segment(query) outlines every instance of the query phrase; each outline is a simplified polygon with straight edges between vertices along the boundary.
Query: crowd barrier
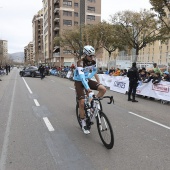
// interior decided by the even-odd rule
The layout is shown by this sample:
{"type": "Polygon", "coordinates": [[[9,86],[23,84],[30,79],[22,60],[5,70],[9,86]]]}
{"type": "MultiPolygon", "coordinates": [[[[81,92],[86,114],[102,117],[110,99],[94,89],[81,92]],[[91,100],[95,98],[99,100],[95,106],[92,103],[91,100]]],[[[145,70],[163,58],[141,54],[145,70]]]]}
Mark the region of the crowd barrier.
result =
{"type": "Polygon", "coordinates": [[[4,70],[0,70],[0,76],[7,74],[6,73],[6,71],[4,70]]]}
{"type": "MultiPolygon", "coordinates": [[[[168,101],[170,101],[170,82],[165,81],[161,81],[161,82],[157,84],[153,84],[151,80],[150,82],[146,83],[141,83],[138,85],[136,94],[149,97],[154,97],[152,98],[168,101]]],[[[125,76],[112,76],[104,74],[98,74],[101,84],[102,84],[107,87],[110,88],[111,91],[113,91],[125,94],[128,91],[129,87],[129,78],[125,76]]],[[[68,79],[71,75],[71,72],[69,71],[66,76],[68,79]]],[[[94,80],[94,77],[93,78],[94,80]]]]}
{"type": "MultiPolygon", "coordinates": [[[[137,90],[137,94],[140,95],[144,96],[153,97],[153,98],[163,100],[170,101],[170,82],[165,81],[161,81],[161,82],[157,84],[153,84],[151,80],[150,82],[146,83],[142,83],[138,85],[137,90]]],[[[100,81],[100,82],[111,90],[116,92],[123,93],[125,94],[128,90],[129,86],[129,81],[128,77],[120,76],[112,76],[104,74],[98,74],[100,81]]]]}

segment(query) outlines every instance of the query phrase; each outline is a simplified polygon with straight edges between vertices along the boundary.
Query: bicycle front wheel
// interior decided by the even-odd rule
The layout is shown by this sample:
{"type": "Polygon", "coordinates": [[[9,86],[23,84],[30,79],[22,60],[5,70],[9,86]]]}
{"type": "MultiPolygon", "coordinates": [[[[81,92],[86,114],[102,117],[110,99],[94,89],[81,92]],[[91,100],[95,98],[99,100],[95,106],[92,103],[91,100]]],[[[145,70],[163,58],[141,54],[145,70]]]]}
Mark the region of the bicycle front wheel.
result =
{"type": "Polygon", "coordinates": [[[105,114],[101,111],[99,113],[99,117],[97,117],[97,127],[100,138],[101,138],[102,142],[107,149],[112,149],[114,144],[114,136],[111,124],[110,124],[109,120],[105,114]]]}

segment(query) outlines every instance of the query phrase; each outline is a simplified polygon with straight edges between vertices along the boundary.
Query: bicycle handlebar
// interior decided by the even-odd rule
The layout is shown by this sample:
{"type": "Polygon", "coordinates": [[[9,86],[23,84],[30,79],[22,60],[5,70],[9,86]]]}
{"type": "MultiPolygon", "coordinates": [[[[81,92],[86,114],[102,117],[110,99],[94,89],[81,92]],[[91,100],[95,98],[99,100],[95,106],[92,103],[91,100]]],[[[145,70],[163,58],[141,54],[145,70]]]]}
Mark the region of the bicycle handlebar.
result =
{"type": "Polygon", "coordinates": [[[114,105],[114,101],[113,96],[107,96],[96,98],[95,94],[94,96],[93,94],[93,99],[91,100],[98,100],[96,101],[103,100],[105,98],[109,98],[110,100],[111,101],[106,103],[108,104],[111,104],[113,102],[114,105]]]}

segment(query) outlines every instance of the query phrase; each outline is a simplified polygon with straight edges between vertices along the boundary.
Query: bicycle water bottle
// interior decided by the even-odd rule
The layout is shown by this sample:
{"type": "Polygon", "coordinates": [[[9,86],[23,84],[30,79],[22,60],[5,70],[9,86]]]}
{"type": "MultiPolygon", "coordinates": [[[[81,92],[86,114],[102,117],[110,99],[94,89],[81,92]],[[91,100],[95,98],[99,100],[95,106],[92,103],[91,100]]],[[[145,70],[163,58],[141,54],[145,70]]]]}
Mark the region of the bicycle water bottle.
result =
{"type": "Polygon", "coordinates": [[[89,95],[89,99],[91,110],[92,112],[93,110],[93,99],[92,101],[94,93],[92,92],[90,92],[89,95]]]}
{"type": "Polygon", "coordinates": [[[90,107],[89,98],[86,94],[85,96],[85,107],[87,110],[87,114],[90,118],[91,113],[90,112],[90,107]]]}

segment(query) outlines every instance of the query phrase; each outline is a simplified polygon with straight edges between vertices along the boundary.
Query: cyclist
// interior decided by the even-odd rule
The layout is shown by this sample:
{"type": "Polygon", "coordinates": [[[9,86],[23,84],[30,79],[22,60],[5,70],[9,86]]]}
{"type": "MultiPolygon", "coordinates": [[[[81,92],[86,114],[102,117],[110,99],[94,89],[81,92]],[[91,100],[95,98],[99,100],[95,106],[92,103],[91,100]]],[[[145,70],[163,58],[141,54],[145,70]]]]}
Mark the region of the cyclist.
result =
{"type": "Polygon", "coordinates": [[[93,58],[95,54],[95,50],[92,46],[88,45],[85,45],[83,49],[83,53],[85,56],[79,60],[78,59],[76,70],[75,68],[74,74],[75,88],[79,102],[79,108],[80,116],[82,124],[82,129],[85,134],[89,134],[91,132],[87,129],[86,125],[84,107],[84,87],[86,91],[87,96],[92,90],[97,90],[98,92],[98,93],[96,97],[101,97],[105,94],[106,90],[106,88],[101,84],[100,84],[98,76],[96,73],[97,73],[96,63],[94,59],[93,58]],[[91,80],[91,79],[94,75],[95,76],[96,81],[91,80]]]}

